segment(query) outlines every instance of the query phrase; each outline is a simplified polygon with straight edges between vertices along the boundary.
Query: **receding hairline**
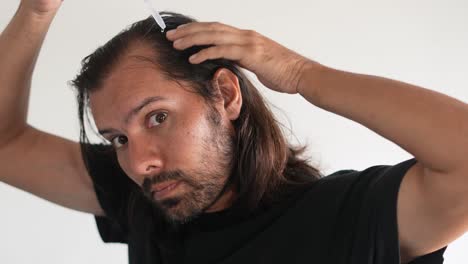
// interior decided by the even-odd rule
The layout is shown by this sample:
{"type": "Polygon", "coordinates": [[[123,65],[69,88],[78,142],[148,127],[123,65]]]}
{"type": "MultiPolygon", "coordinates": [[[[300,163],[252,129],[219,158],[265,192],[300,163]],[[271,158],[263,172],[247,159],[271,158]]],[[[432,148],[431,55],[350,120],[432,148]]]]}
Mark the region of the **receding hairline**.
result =
{"type": "Polygon", "coordinates": [[[161,68],[161,66],[157,63],[157,59],[158,54],[152,45],[149,40],[146,40],[141,37],[135,37],[135,39],[131,39],[128,43],[127,47],[119,54],[116,56],[116,60],[110,65],[108,70],[102,77],[100,85],[89,90],[90,95],[97,91],[101,90],[104,85],[103,85],[118,68],[121,67],[124,62],[132,61],[133,60],[139,63],[144,63],[143,67],[147,68],[151,68],[158,72],[163,73],[162,76],[169,80],[169,79],[161,68]]]}

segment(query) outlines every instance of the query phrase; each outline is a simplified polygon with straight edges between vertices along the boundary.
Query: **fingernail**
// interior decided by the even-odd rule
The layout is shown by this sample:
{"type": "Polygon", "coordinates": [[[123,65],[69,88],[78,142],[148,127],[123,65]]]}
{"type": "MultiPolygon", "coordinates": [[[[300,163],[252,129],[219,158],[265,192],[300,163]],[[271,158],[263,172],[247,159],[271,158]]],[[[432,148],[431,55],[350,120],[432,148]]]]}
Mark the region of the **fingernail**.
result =
{"type": "Polygon", "coordinates": [[[189,60],[192,62],[194,62],[198,56],[199,55],[195,54],[191,56],[190,55],[189,60]]]}

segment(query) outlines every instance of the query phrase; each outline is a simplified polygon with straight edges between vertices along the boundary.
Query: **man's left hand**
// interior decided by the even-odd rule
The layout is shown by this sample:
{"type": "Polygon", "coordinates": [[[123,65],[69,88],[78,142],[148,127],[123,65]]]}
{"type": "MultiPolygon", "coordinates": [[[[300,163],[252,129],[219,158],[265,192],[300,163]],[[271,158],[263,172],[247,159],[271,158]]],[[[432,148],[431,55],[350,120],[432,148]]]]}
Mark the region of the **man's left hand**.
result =
{"type": "Polygon", "coordinates": [[[194,22],[180,26],[175,30],[167,31],[167,38],[175,43],[173,43],[175,49],[183,50],[193,46],[210,45],[210,47],[204,49],[190,57],[190,62],[194,64],[198,64],[207,60],[218,59],[222,58],[234,61],[240,66],[256,74],[259,80],[267,87],[275,91],[292,94],[298,93],[298,87],[304,71],[307,65],[317,64],[306,58],[262,35],[252,30],[242,30],[216,22],[194,22]]]}

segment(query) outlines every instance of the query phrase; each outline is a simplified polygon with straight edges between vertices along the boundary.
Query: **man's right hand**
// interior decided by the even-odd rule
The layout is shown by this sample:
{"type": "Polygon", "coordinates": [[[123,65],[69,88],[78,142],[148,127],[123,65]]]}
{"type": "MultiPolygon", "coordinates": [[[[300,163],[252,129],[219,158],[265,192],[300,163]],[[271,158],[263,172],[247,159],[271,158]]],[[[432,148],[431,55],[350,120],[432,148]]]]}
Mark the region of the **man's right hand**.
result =
{"type": "Polygon", "coordinates": [[[54,13],[58,10],[61,5],[63,1],[64,0],[21,0],[21,5],[28,10],[40,15],[45,15],[49,14],[54,13]]]}

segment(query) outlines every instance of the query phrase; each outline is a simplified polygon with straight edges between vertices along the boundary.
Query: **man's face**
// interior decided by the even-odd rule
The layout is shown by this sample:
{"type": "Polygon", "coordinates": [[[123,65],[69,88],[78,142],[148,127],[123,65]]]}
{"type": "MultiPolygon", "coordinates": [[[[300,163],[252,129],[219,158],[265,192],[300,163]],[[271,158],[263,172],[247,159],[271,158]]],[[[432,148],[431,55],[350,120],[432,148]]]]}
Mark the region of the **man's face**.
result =
{"type": "Polygon", "coordinates": [[[231,171],[232,157],[232,126],[227,118],[213,108],[208,106],[201,96],[196,94],[188,88],[183,88],[176,82],[167,79],[151,64],[135,58],[131,55],[145,55],[150,56],[151,52],[142,47],[132,51],[120,61],[105,81],[100,89],[90,94],[90,104],[97,127],[106,139],[114,145],[120,166],[134,182],[141,186],[146,196],[172,221],[183,222],[205,211],[216,211],[226,208],[231,203],[234,195],[230,188],[220,199],[216,200],[221,192],[231,171]]]}

